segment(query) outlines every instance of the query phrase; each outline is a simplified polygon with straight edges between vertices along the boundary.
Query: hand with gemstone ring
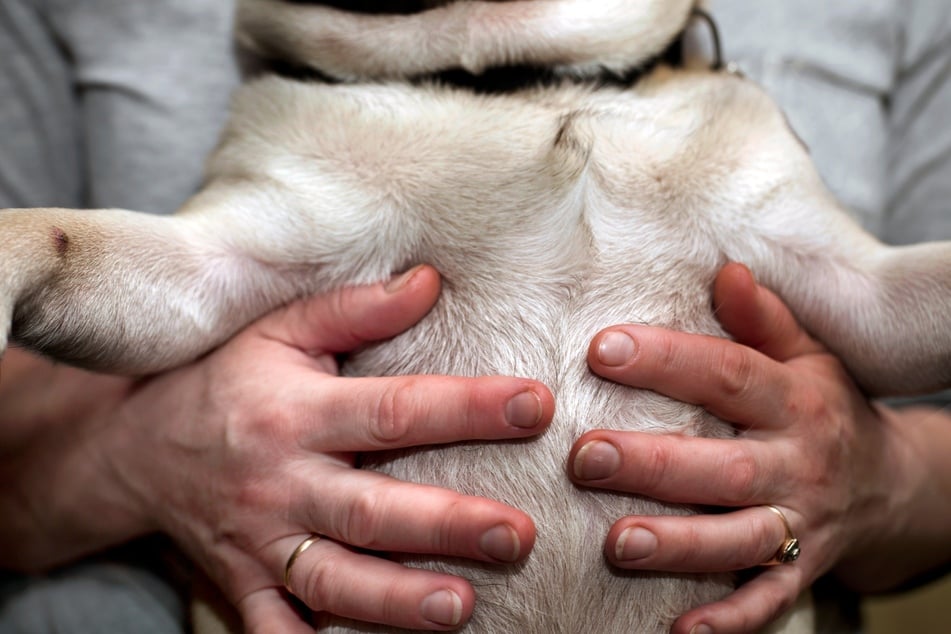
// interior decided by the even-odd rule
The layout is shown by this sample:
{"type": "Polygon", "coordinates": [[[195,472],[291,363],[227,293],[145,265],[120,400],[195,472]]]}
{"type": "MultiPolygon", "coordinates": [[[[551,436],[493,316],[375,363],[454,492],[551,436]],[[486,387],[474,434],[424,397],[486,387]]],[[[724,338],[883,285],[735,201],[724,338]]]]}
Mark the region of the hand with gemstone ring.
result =
{"type": "MultiPolygon", "coordinates": [[[[535,380],[503,377],[474,378],[423,376],[349,378],[338,376],[336,355],[400,333],[424,317],[439,296],[440,278],[434,269],[422,265],[385,284],[354,288],[296,302],[255,322],[223,347],[189,366],[117,390],[112,402],[88,420],[69,419],[54,442],[22,453],[22,461],[2,467],[9,489],[0,495],[0,537],[23,546],[2,556],[4,565],[20,569],[39,569],[148,532],[166,532],[197,562],[238,609],[248,632],[311,632],[291,594],[312,610],[396,627],[430,630],[453,630],[470,616],[476,598],[470,584],[462,578],[412,568],[369,554],[365,550],[455,556],[502,565],[526,558],[533,546],[536,531],[530,518],[520,511],[491,500],[406,482],[353,467],[357,453],[476,439],[517,439],[539,434],[551,421],[555,405],[550,391],[535,380]],[[15,506],[29,498],[43,499],[52,516],[30,525],[36,509],[15,506]]],[[[15,378],[4,370],[4,386],[15,378]]]]}
{"type": "Polygon", "coordinates": [[[675,503],[721,507],[717,513],[683,517],[621,517],[606,536],[605,553],[609,561],[620,568],[679,572],[756,571],[752,578],[720,602],[699,607],[678,618],[673,632],[754,632],[783,613],[814,580],[832,569],[857,590],[884,589],[937,563],[951,561],[951,500],[938,492],[951,481],[946,455],[951,443],[947,414],[929,412],[913,423],[901,420],[910,415],[868,403],[835,357],[805,333],[777,297],[755,283],[747,268],[733,264],[722,270],[713,289],[720,321],[738,342],[630,324],[609,328],[595,336],[589,351],[589,365],[598,375],[627,385],[649,389],[698,405],[737,428],[738,438],[723,440],[600,430],[587,433],[574,444],[568,459],[569,476],[580,485],[641,494],[675,503]],[[883,560],[879,554],[900,552],[911,547],[915,555],[883,560]],[[919,525],[894,520],[911,515],[919,525]]]}

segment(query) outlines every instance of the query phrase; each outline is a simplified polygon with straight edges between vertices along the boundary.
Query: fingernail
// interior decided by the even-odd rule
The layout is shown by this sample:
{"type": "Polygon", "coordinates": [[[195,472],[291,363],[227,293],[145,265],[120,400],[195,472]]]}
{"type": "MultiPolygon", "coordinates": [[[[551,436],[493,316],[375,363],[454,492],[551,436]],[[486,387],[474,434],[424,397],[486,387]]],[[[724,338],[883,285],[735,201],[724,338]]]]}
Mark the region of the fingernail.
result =
{"type": "Polygon", "coordinates": [[[606,366],[615,367],[623,365],[629,361],[634,355],[636,351],[636,343],[630,336],[625,333],[615,331],[611,331],[604,334],[601,338],[599,343],[597,356],[599,361],[606,366]]]}
{"type": "Polygon", "coordinates": [[[629,528],[622,532],[617,541],[615,547],[615,552],[616,556],[619,561],[629,561],[642,559],[651,555],[656,551],[658,543],[655,535],[646,529],[641,527],[629,528]]]}
{"type": "Polygon", "coordinates": [[[493,559],[505,562],[513,562],[518,560],[520,555],[520,540],[514,529],[507,525],[498,525],[485,532],[480,539],[480,548],[484,554],[493,559]]]}
{"type": "Polygon", "coordinates": [[[713,629],[709,626],[705,624],[699,624],[690,629],[690,634],[714,634],[713,629]]]}
{"type": "Polygon", "coordinates": [[[541,421],[542,415],[542,404],[538,395],[531,391],[527,391],[519,394],[508,401],[505,410],[505,416],[508,423],[512,426],[525,429],[535,427],[541,421]]]}
{"type": "Polygon", "coordinates": [[[406,286],[408,283],[416,274],[420,270],[421,266],[417,266],[409,270],[388,280],[383,287],[386,292],[392,294],[397,292],[406,286]]]}
{"type": "Polygon", "coordinates": [[[620,467],[621,461],[620,453],[614,445],[603,441],[593,441],[584,445],[577,453],[574,462],[574,475],[581,480],[597,480],[606,478],[617,472],[620,467]]]}
{"type": "Polygon", "coordinates": [[[456,593],[449,590],[441,590],[430,595],[423,600],[420,610],[422,617],[435,624],[453,626],[459,625],[462,619],[462,600],[456,593]]]}

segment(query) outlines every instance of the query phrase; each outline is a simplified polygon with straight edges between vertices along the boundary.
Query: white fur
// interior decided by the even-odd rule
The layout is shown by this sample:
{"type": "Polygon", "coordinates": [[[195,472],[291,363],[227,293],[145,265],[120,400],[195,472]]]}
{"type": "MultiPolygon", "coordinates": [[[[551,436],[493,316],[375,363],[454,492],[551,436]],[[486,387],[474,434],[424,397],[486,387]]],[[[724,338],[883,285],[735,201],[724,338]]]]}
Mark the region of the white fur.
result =
{"type": "Polygon", "coordinates": [[[287,5],[276,11],[274,0],[246,0],[240,3],[238,18],[243,44],[260,53],[284,58],[314,60],[327,75],[343,79],[402,78],[457,67],[477,73],[492,65],[530,64],[553,67],[566,74],[592,74],[606,68],[619,73],[640,64],[662,50],[685,25],[689,10],[696,0],[599,0],[593,3],[576,0],[545,0],[438,2],[429,4],[444,5],[425,12],[404,16],[356,14],[328,7],[287,5]]]}
{"type": "MultiPolygon", "coordinates": [[[[723,437],[731,428],[697,408],[598,380],[584,366],[586,343],[603,326],[630,320],[722,336],[710,305],[710,287],[717,270],[730,259],[748,264],[761,281],[778,291],[810,330],[842,356],[862,386],[874,393],[906,393],[951,385],[951,243],[888,250],[863,232],[830,197],[782,115],[758,87],[733,75],[660,69],[630,90],[563,85],[492,97],[436,86],[415,87],[404,83],[307,84],[271,77],[252,82],[238,93],[230,126],[208,167],[206,187],[174,218],[148,219],[113,211],[91,216],[52,209],[0,214],[3,233],[18,236],[0,256],[0,307],[17,314],[13,338],[78,362],[139,372],[156,371],[196,357],[266,311],[294,297],[347,284],[380,280],[421,261],[435,264],[446,280],[441,301],[417,328],[352,358],[348,373],[518,374],[541,379],[557,394],[558,412],[549,432],[533,442],[472,444],[382,457],[372,466],[397,476],[503,500],[527,511],[539,526],[537,546],[526,564],[512,567],[415,559],[415,563],[463,574],[477,586],[480,605],[466,632],[662,632],[683,611],[731,591],[731,576],[622,574],[603,563],[600,546],[610,522],[626,514],[691,512],[629,496],[581,491],[567,481],[562,460],[573,439],[593,426],[723,437]]],[[[618,69],[656,54],[667,42],[650,36],[652,19],[667,31],[684,24],[688,3],[531,1],[451,4],[414,16],[366,17],[328,9],[250,0],[241,21],[257,46],[341,77],[412,75],[456,63],[475,70],[504,61],[565,64],[582,73],[598,62],[618,69]],[[641,49],[626,39],[633,24],[644,34],[641,49]],[[514,30],[493,36],[495,22],[514,30]]]]}

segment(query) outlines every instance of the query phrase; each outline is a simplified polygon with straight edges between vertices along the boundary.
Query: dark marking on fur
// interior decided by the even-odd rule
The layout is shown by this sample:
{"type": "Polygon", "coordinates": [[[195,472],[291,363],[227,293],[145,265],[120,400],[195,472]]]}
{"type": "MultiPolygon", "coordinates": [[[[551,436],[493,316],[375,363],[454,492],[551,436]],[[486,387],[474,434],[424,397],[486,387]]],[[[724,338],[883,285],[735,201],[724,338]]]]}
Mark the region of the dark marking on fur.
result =
{"type": "Polygon", "coordinates": [[[54,226],[51,231],[51,235],[54,247],[58,256],[62,257],[66,255],[69,249],[70,243],[70,239],[64,230],[58,227],[54,226]]]}
{"type": "Polygon", "coordinates": [[[584,113],[579,110],[574,110],[563,115],[559,119],[559,128],[554,139],[553,146],[556,151],[563,151],[577,154],[583,157],[586,163],[591,151],[591,142],[585,138],[584,134],[580,134],[576,127],[578,121],[584,113]]]}
{"type": "Polygon", "coordinates": [[[556,149],[560,147],[565,143],[570,132],[570,129],[576,116],[575,111],[564,115],[560,119],[560,126],[554,140],[554,146],[556,149]]]}

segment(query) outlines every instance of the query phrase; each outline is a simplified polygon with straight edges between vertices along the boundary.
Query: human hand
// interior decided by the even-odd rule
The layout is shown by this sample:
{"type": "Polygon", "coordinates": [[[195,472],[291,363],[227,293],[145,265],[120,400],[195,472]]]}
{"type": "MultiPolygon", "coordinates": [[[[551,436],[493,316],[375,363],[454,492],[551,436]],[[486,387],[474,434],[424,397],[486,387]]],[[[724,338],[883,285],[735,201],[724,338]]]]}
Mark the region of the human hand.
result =
{"type": "Polygon", "coordinates": [[[738,428],[737,439],[707,439],[597,430],[587,433],[574,444],[569,459],[571,476],[578,484],[640,494],[676,503],[729,507],[730,512],[682,517],[625,517],[610,529],[605,545],[606,558],[621,568],[683,572],[754,570],[773,557],[787,533],[778,516],[763,505],[777,505],[801,543],[801,556],[796,562],[765,568],[722,601],[696,608],[675,621],[672,632],[747,632],[759,629],[789,608],[801,591],[843,558],[872,562],[862,554],[878,554],[900,528],[894,518],[907,510],[911,489],[921,486],[928,472],[891,411],[873,405],[859,392],[835,357],[805,333],[777,297],[756,284],[744,266],[728,265],[718,276],[714,294],[720,320],[739,342],[631,325],[612,327],[596,335],[589,350],[589,364],[595,372],[620,383],[653,390],[700,406],[738,428]],[[624,349],[616,333],[627,333],[636,344],[624,349]]]}
{"type": "Polygon", "coordinates": [[[323,537],[300,555],[291,570],[289,589],[311,609],[398,627],[445,630],[463,623],[473,610],[474,594],[466,580],[411,568],[367,554],[359,549],[446,555],[506,563],[524,558],[534,545],[534,527],[527,515],[499,503],[427,486],[399,482],[381,474],[354,469],[355,453],[473,439],[514,439],[539,433],[551,420],[554,405],[550,391],[535,381],[496,377],[474,379],[446,377],[340,378],[334,356],[368,342],[393,336],[417,322],[433,306],[439,291],[439,277],[431,267],[420,267],[389,284],[349,290],[296,303],[257,322],[219,350],[195,364],[148,381],[123,404],[116,428],[124,430],[105,457],[140,515],[176,539],[235,603],[249,632],[309,632],[282,587],[285,565],[294,549],[314,532],[323,537]]]}

